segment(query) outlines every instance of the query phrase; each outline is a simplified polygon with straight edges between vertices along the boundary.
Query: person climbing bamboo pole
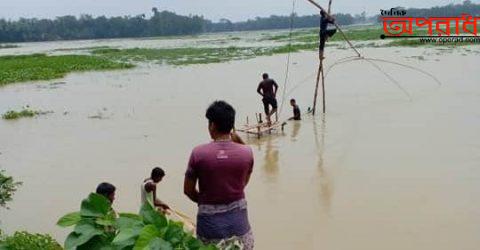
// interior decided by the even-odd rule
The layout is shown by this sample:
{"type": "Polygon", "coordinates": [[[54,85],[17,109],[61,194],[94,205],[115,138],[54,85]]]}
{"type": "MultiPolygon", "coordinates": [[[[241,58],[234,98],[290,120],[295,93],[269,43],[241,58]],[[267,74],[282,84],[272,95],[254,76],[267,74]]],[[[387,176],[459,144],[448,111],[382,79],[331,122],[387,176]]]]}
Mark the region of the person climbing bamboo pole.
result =
{"type": "Polygon", "coordinates": [[[322,60],[325,58],[324,55],[324,49],[326,41],[336,33],[336,29],[333,25],[335,21],[334,17],[333,17],[329,15],[323,10],[321,10],[320,13],[321,17],[320,22],[320,35],[319,33],[320,38],[319,53],[320,60],[322,60]]]}
{"type": "MultiPolygon", "coordinates": [[[[322,9],[321,9],[320,13],[321,17],[320,22],[320,31],[319,36],[320,40],[319,47],[319,58],[320,62],[317,74],[315,91],[313,109],[313,114],[315,114],[316,108],[317,99],[319,83],[320,79],[322,80],[322,92],[323,114],[326,110],[325,89],[323,69],[323,61],[325,58],[324,54],[324,50],[325,44],[329,37],[332,37],[336,33],[336,29],[330,25],[335,23],[335,19],[327,13],[322,9]]],[[[330,10],[330,3],[329,8],[330,10]]]]}
{"type": "MultiPolygon", "coordinates": [[[[343,37],[345,40],[349,45],[355,52],[360,58],[361,56],[361,55],[359,51],[357,50],[346,36],[345,34],[340,27],[335,21],[333,24],[336,28],[337,28],[339,32],[343,37]]],[[[306,0],[308,1],[312,4],[318,8],[322,11],[322,9],[325,13],[325,9],[319,5],[319,4],[312,0],[306,0]]],[[[327,17],[332,17],[331,15],[327,13],[327,17]]]]}

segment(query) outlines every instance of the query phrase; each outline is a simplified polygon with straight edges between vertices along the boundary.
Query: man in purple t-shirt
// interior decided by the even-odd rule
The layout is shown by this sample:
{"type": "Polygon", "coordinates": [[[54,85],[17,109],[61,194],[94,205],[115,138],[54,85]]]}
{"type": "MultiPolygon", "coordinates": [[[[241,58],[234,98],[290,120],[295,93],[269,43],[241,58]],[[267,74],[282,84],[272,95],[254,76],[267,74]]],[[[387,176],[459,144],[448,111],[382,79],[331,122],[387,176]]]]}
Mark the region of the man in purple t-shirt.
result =
{"type": "Polygon", "coordinates": [[[197,237],[206,243],[216,243],[234,237],[241,241],[246,250],[253,249],[254,240],[248,219],[247,206],[244,191],[252,172],[254,160],[251,148],[245,145],[238,135],[232,132],[235,120],[235,111],[232,106],[223,101],[216,101],[205,111],[210,135],[213,141],[196,147],[192,151],[185,176],[184,187],[184,193],[193,201],[198,203],[197,226],[197,237]],[[196,187],[198,181],[198,190],[196,187]]]}

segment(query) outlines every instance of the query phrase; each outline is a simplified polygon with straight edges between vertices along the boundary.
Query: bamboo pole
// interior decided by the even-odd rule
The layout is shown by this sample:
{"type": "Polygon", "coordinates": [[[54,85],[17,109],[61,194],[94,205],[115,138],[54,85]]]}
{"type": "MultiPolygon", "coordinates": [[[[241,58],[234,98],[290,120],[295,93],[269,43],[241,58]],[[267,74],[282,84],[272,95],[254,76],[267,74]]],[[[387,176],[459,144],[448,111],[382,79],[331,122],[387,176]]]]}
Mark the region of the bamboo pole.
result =
{"type": "MultiPolygon", "coordinates": [[[[318,94],[318,90],[321,73],[323,70],[323,59],[320,58],[320,62],[319,65],[316,79],[316,83],[314,95],[314,101],[313,105],[312,114],[315,115],[316,109],[317,98],[318,94]]],[[[325,109],[325,100],[324,103],[324,111],[325,109]]],[[[323,81],[322,83],[322,87],[324,85],[323,81]]]]}
{"type": "Polygon", "coordinates": [[[323,59],[321,59],[321,65],[322,63],[321,72],[322,88],[322,95],[323,99],[322,97],[323,103],[323,114],[327,113],[326,112],[326,97],[325,86],[325,82],[323,66],[323,59]]]}

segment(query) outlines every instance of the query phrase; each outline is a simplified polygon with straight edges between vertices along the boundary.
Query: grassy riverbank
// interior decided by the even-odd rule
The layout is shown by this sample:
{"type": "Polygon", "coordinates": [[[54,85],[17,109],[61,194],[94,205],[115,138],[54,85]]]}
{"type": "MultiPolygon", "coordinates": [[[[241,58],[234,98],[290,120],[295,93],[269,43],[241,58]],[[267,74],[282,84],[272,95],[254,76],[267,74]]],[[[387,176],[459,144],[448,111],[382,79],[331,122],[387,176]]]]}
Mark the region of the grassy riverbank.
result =
{"type": "Polygon", "coordinates": [[[124,69],[133,67],[133,65],[125,63],[117,62],[110,60],[93,56],[81,55],[48,56],[44,54],[32,54],[34,55],[10,56],[0,56],[0,63],[0,86],[10,83],[30,81],[45,80],[60,78],[64,77],[67,73],[72,72],[100,70],[124,69]]]}

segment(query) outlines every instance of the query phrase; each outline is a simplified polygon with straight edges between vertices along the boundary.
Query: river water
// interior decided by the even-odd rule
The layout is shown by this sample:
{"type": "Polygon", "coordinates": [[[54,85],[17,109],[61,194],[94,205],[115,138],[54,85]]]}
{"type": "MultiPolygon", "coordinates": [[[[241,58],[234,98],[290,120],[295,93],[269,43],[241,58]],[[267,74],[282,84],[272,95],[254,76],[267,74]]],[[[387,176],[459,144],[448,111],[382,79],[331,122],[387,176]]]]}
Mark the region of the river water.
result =
{"type": "MultiPolygon", "coordinates": [[[[475,250],[480,244],[480,88],[478,78],[479,46],[445,50],[430,48],[363,48],[364,55],[396,61],[424,69],[436,75],[442,82],[441,86],[424,75],[394,65],[380,64],[408,91],[409,97],[367,62],[355,62],[336,66],[327,76],[327,115],[307,116],[300,122],[289,122],[284,131],[259,139],[244,136],[256,154],[254,172],[247,190],[250,218],[256,238],[257,249],[392,249],[475,250]]],[[[209,141],[204,111],[211,101],[222,99],[231,103],[237,110],[237,126],[241,126],[248,116],[252,122],[255,113],[262,110],[260,98],[255,92],[261,73],[268,72],[284,88],[286,54],[225,63],[179,67],[143,65],[134,69],[121,71],[74,73],[58,81],[9,85],[0,89],[0,112],[28,105],[35,109],[50,110],[55,113],[13,121],[0,120],[0,167],[24,183],[15,195],[8,211],[0,210],[1,227],[10,232],[17,230],[51,233],[62,243],[68,231],[55,226],[57,219],[67,212],[78,210],[82,199],[102,181],[109,181],[118,187],[114,208],[119,211],[137,211],[140,203],[140,184],[153,166],[162,166],[168,175],[160,185],[160,196],[173,207],[193,216],[196,208],[182,193],[183,177],[190,151],[195,145],[209,141]]],[[[312,101],[317,58],[314,52],[292,53],[289,78],[285,100],[295,97],[304,112],[312,101]]],[[[351,55],[351,51],[331,48],[327,53],[327,63],[351,55]]],[[[283,119],[290,115],[291,109],[285,104],[282,114],[283,119]]],[[[61,46],[52,42],[52,48],[61,46]]]]}

